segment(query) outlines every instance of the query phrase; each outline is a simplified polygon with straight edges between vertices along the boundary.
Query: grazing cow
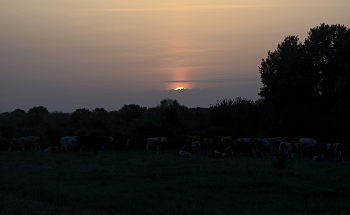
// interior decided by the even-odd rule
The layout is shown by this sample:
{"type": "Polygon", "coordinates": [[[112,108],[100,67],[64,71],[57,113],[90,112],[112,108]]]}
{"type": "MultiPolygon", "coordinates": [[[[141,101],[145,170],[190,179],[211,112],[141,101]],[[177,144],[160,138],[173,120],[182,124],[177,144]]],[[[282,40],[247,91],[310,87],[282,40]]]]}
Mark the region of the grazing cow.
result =
{"type": "Polygon", "coordinates": [[[285,155],[285,156],[290,158],[291,161],[293,157],[292,147],[290,143],[288,142],[281,142],[279,146],[279,153],[285,155]]]}
{"type": "Polygon", "coordinates": [[[59,146],[55,146],[53,147],[49,147],[47,148],[42,152],[47,153],[55,153],[60,151],[59,148],[59,146]]]}
{"type": "Polygon", "coordinates": [[[261,155],[261,154],[265,155],[270,154],[277,151],[281,141],[279,140],[281,139],[271,138],[267,138],[263,139],[259,138],[255,138],[257,139],[254,139],[253,144],[255,151],[256,155],[261,155]]]}
{"type": "Polygon", "coordinates": [[[233,155],[237,154],[236,155],[240,154],[247,155],[252,155],[256,152],[253,153],[254,150],[253,145],[253,139],[251,138],[237,138],[232,142],[231,143],[231,154],[233,155]]]}
{"type": "Polygon", "coordinates": [[[315,161],[321,161],[325,159],[323,158],[325,158],[323,154],[321,154],[317,156],[313,156],[312,159],[315,161]]]}
{"type": "Polygon", "coordinates": [[[337,161],[343,161],[345,160],[344,157],[345,148],[343,144],[339,143],[335,143],[334,146],[334,156],[337,161]]]}
{"type": "Polygon", "coordinates": [[[130,139],[127,139],[126,144],[126,150],[129,150],[131,147],[133,143],[134,142],[130,139]]]}
{"type": "Polygon", "coordinates": [[[210,154],[209,153],[208,157],[217,158],[228,158],[228,155],[225,153],[223,153],[218,151],[212,150],[210,154]]]}
{"type": "Polygon", "coordinates": [[[221,148],[219,143],[218,142],[214,142],[208,139],[203,139],[202,148],[203,146],[204,152],[206,155],[208,151],[210,151],[215,150],[220,151],[220,147],[221,148]]]}
{"type": "Polygon", "coordinates": [[[219,143],[220,149],[220,151],[225,151],[226,148],[230,147],[230,145],[232,141],[232,137],[230,136],[215,136],[211,138],[212,142],[216,142],[219,143]]]}
{"type": "Polygon", "coordinates": [[[299,143],[297,142],[290,142],[292,149],[293,155],[295,153],[299,153],[299,143]]]}
{"type": "Polygon", "coordinates": [[[299,143],[313,144],[317,144],[318,142],[318,141],[311,138],[300,138],[299,141],[299,143]]]}
{"type": "Polygon", "coordinates": [[[191,151],[192,149],[193,154],[198,155],[200,154],[201,149],[201,145],[200,141],[194,141],[196,142],[192,142],[191,147],[191,151]]]}
{"type": "Polygon", "coordinates": [[[196,141],[200,141],[200,137],[196,136],[188,136],[186,142],[187,143],[191,143],[196,141]]]}
{"type": "Polygon", "coordinates": [[[73,151],[76,148],[77,144],[77,140],[76,136],[64,136],[60,138],[61,150],[61,152],[68,152],[68,148],[72,149],[73,151]]]}
{"type": "Polygon", "coordinates": [[[14,149],[19,149],[23,151],[27,148],[30,147],[35,149],[36,150],[41,150],[40,145],[40,137],[36,136],[26,136],[28,137],[12,138],[12,139],[10,143],[10,147],[9,147],[8,151],[12,151],[14,149]]]}
{"type": "Polygon", "coordinates": [[[186,151],[180,150],[179,155],[182,156],[187,156],[191,157],[191,154],[190,153],[186,151]]]}
{"type": "Polygon", "coordinates": [[[77,147],[77,154],[80,154],[83,147],[86,148],[91,149],[93,150],[96,155],[98,150],[105,150],[106,149],[104,148],[108,146],[110,142],[110,138],[109,137],[99,136],[78,136],[76,137],[77,147]]]}
{"type": "Polygon", "coordinates": [[[317,145],[311,144],[313,145],[308,145],[307,148],[307,156],[311,158],[315,156],[318,156],[322,154],[324,155],[325,153],[325,147],[323,146],[317,145]]]}
{"type": "Polygon", "coordinates": [[[156,150],[158,155],[162,147],[163,143],[166,143],[167,141],[165,137],[155,137],[153,138],[147,138],[146,143],[146,149],[148,153],[152,153],[152,151],[156,150]]]}

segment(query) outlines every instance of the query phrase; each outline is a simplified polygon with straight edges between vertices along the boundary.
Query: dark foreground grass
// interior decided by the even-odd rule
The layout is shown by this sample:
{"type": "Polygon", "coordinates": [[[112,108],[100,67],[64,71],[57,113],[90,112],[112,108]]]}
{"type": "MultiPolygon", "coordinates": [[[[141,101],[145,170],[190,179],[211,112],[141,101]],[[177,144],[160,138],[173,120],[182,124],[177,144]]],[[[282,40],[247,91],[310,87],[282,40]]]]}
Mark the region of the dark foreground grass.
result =
{"type": "Polygon", "coordinates": [[[123,152],[107,152],[96,155],[87,151],[82,155],[77,155],[73,153],[63,154],[46,154],[39,152],[1,152],[0,203],[0,214],[212,214],[318,214],[350,214],[350,170],[348,162],[319,162],[295,160],[286,162],[286,169],[272,169],[273,160],[264,157],[231,157],[227,159],[215,159],[202,156],[184,158],[173,152],[149,155],[143,151],[123,152]]]}

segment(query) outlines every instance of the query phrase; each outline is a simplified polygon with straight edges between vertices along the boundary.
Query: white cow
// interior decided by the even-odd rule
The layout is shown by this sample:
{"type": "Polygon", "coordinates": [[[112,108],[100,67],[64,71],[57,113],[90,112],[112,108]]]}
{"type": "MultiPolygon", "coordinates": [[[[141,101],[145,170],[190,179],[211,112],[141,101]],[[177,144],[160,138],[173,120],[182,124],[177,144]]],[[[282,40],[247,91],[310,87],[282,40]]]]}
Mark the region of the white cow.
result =
{"type": "Polygon", "coordinates": [[[152,153],[152,151],[156,150],[159,155],[160,149],[163,146],[161,145],[167,142],[167,141],[165,137],[154,137],[152,138],[147,138],[146,143],[146,149],[148,153],[152,153]]]}
{"type": "Polygon", "coordinates": [[[74,147],[75,149],[77,145],[76,136],[64,136],[60,138],[61,150],[62,153],[63,151],[68,152],[68,148],[70,148],[74,150],[74,147]]]}
{"type": "Polygon", "coordinates": [[[300,138],[299,141],[299,143],[313,144],[317,144],[319,142],[317,140],[310,138],[300,138]]]}
{"type": "Polygon", "coordinates": [[[186,151],[180,150],[180,151],[179,155],[182,156],[187,156],[191,157],[191,154],[190,153],[186,151]]]}
{"type": "Polygon", "coordinates": [[[8,150],[8,151],[12,151],[14,149],[21,149],[23,152],[26,148],[30,147],[35,149],[36,150],[41,150],[40,143],[40,137],[38,136],[25,136],[27,137],[13,138],[12,139],[10,143],[10,146],[8,150]]]}

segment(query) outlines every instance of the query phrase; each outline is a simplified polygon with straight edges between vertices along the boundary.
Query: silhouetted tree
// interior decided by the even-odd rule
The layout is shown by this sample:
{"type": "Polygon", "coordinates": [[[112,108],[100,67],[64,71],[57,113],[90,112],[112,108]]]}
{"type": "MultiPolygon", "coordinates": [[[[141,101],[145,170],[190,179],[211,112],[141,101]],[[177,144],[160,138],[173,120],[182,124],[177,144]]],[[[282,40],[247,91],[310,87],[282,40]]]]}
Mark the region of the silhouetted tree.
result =
{"type": "Polygon", "coordinates": [[[47,109],[48,108],[46,108],[42,106],[37,106],[39,107],[34,107],[28,110],[28,114],[38,114],[40,115],[47,114],[49,113],[47,109]]]}
{"type": "Polygon", "coordinates": [[[284,41],[277,46],[277,50],[268,52],[268,57],[263,59],[259,69],[263,86],[259,94],[263,102],[276,110],[281,110],[287,107],[291,107],[301,105],[311,101],[320,102],[329,109],[334,106],[336,95],[335,87],[339,79],[345,75],[346,64],[350,62],[350,34],[348,29],[342,25],[331,25],[321,24],[320,26],[310,30],[304,44],[300,42],[297,36],[287,36],[284,41]]]}

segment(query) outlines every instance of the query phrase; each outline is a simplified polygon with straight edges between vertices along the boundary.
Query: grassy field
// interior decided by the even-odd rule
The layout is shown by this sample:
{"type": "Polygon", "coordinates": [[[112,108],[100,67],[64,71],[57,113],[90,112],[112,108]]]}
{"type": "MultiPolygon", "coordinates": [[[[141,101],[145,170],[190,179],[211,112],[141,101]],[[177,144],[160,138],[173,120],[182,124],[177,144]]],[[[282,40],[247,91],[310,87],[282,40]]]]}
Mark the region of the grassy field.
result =
{"type": "Polygon", "coordinates": [[[176,152],[169,152],[149,155],[144,151],[115,152],[111,151],[100,152],[97,156],[90,152],[85,152],[81,155],[77,155],[73,152],[66,154],[48,154],[30,152],[0,152],[1,169],[0,198],[0,214],[183,214],[290,214],[350,214],[350,162],[333,162],[329,161],[317,162],[310,160],[299,160],[287,161],[285,169],[273,169],[271,164],[276,161],[263,157],[230,157],[226,159],[217,159],[204,156],[180,157],[176,152]]]}

